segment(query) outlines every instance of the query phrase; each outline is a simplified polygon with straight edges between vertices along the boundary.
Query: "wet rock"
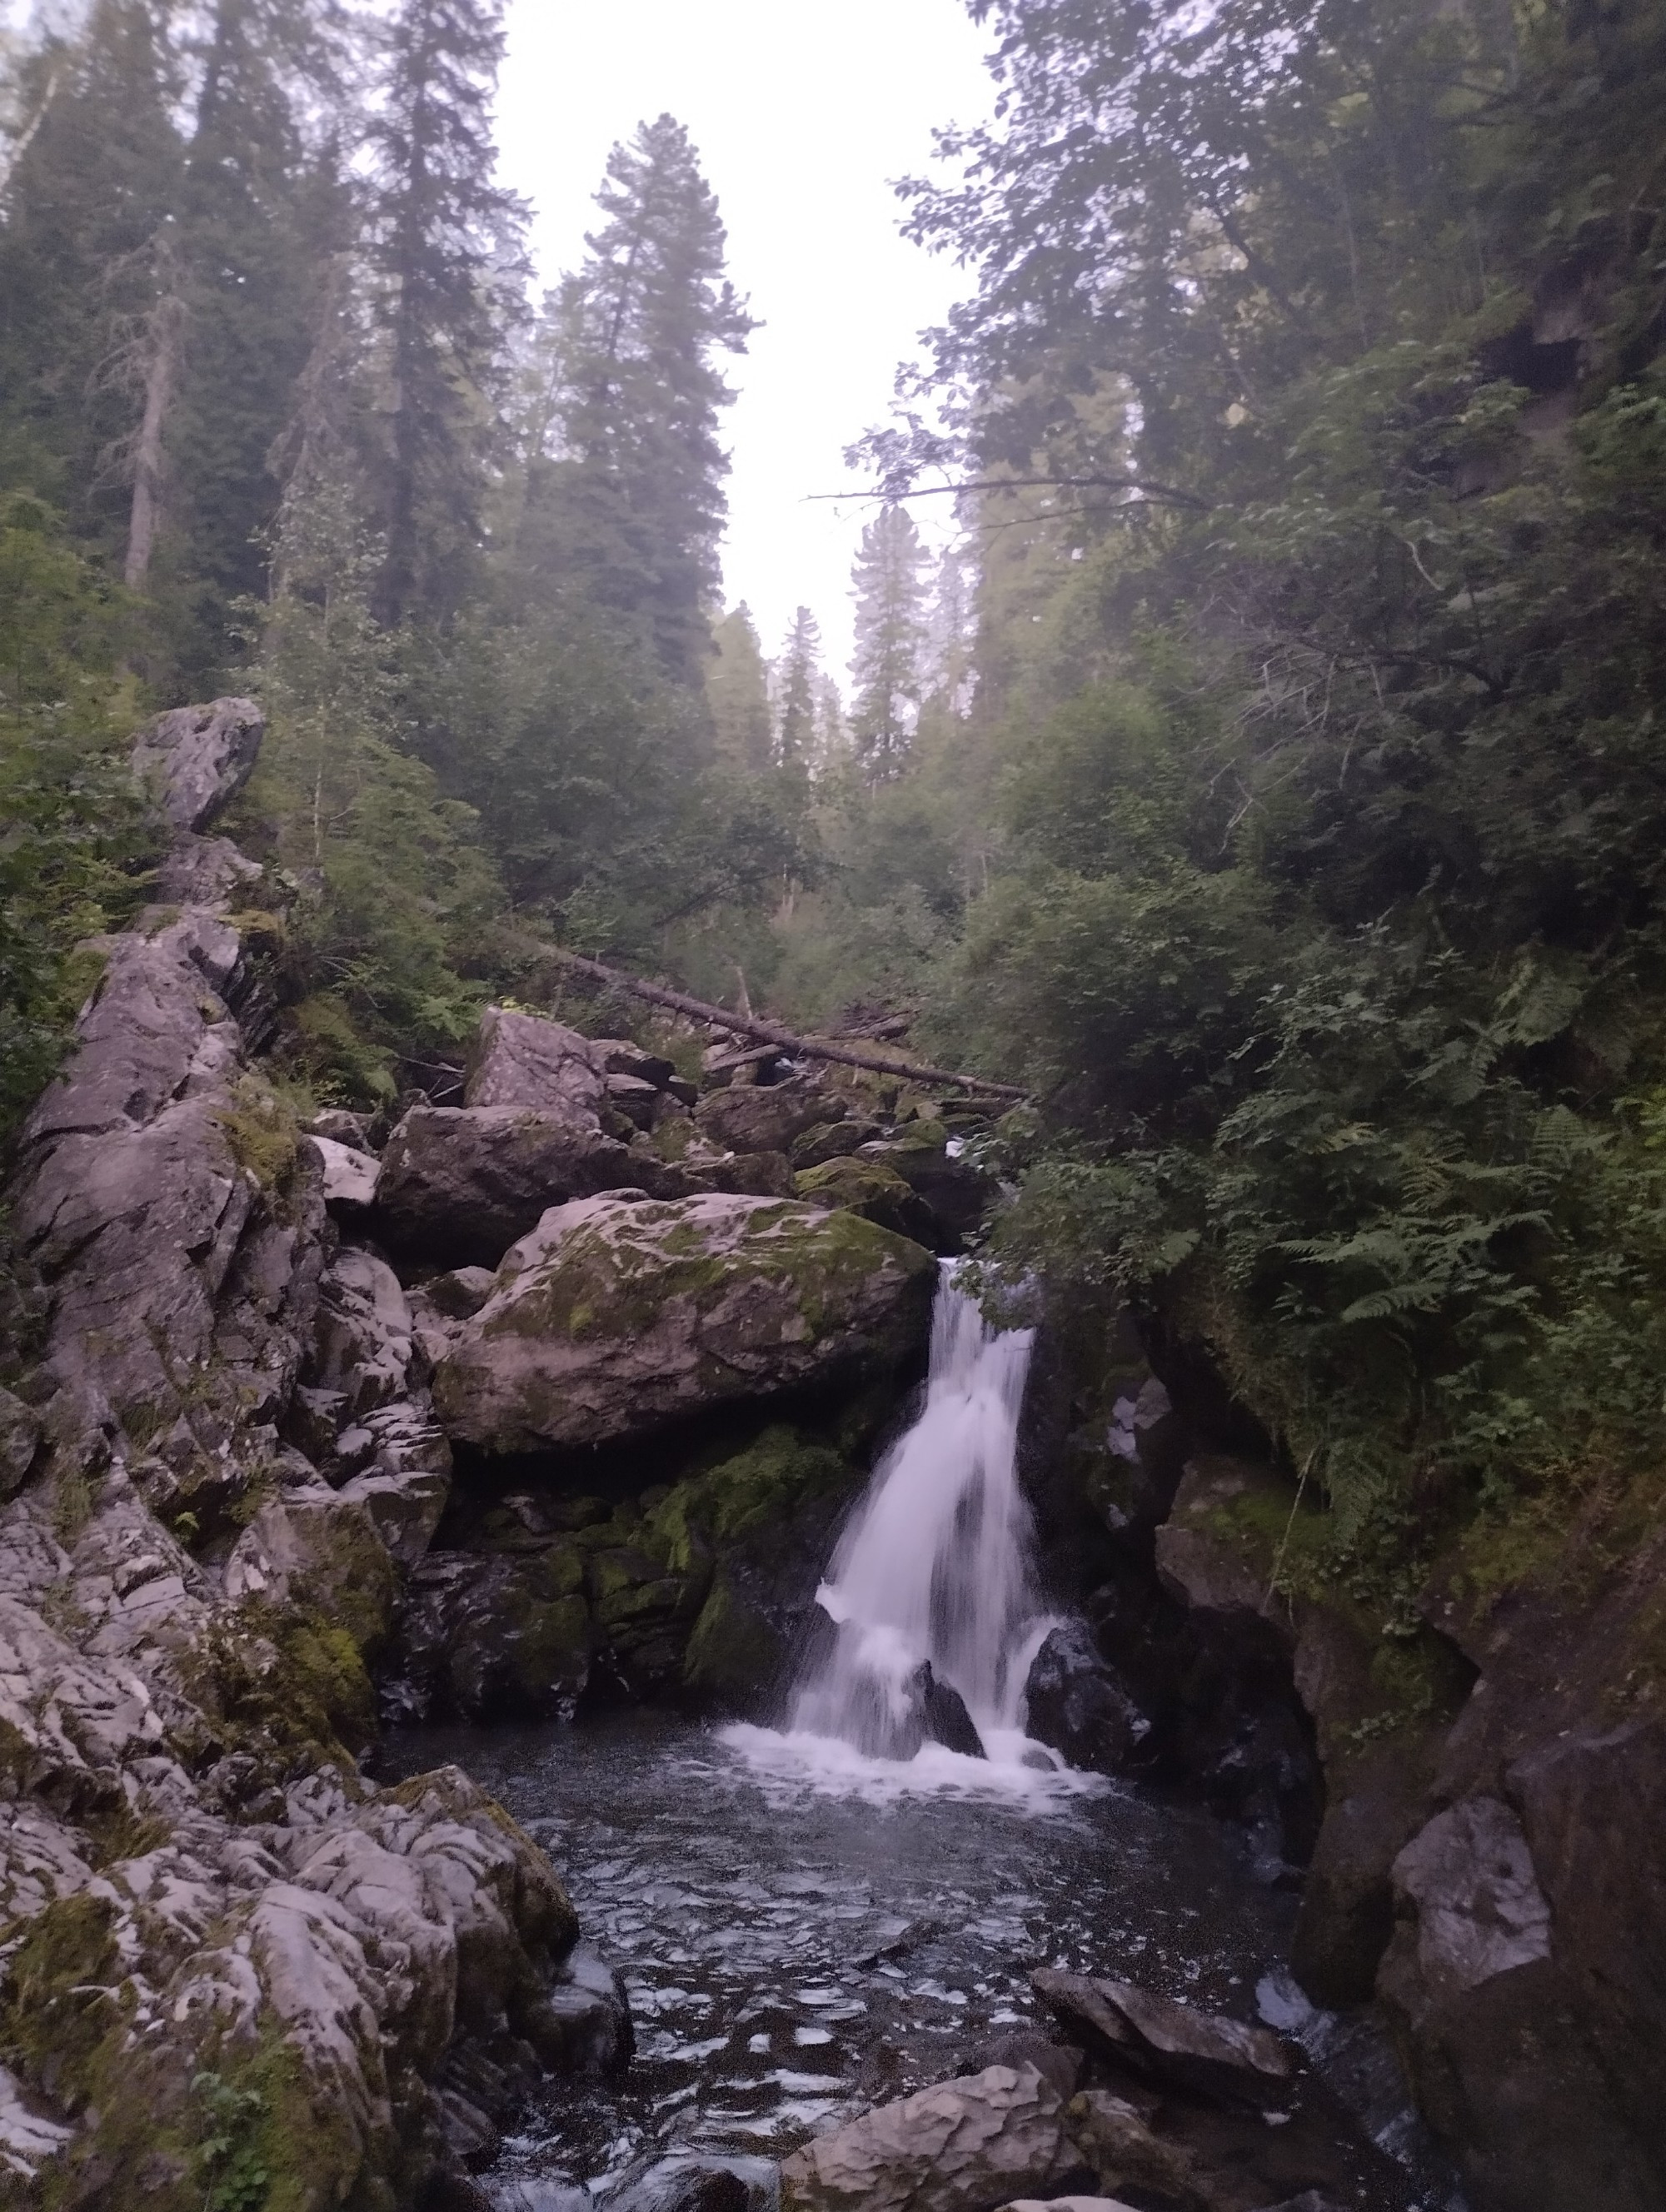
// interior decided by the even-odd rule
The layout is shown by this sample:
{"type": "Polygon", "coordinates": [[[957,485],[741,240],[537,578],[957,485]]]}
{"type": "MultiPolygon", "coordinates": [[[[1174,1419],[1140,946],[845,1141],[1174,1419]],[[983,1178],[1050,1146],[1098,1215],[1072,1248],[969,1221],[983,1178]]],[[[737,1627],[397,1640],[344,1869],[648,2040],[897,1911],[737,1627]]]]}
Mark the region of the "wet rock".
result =
{"type": "Polygon", "coordinates": [[[554,2070],[567,2076],[611,2075],[625,2068],[634,2053],[634,2031],[624,1988],[618,1974],[590,1946],[578,1942],[569,1953],[559,1972],[538,2002],[537,2045],[554,2070]]]}
{"type": "Polygon", "coordinates": [[[1002,2209],[1002,2212],[1044,2212],[1044,2207],[1051,2206],[1054,2212],[1135,2212],[1122,2200],[1090,2195],[1071,2194],[1054,2199],[1018,2199],[1002,2209]]]}
{"type": "Polygon", "coordinates": [[[1151,1733],[1151,1727],[1100,1656],[1085,1623],[1073,1619],[1051,1630],[1034,1659],[1025,1685],[1026,1730],[1032,1737],[1058,1751],[1070,1766],[1113,1776],[1128,1771],[1151,1733]]]}
{"type": "Polygon", "coordinates": [[[1396,1892],[1408,1905],[1415,1932],[1416,1969],[1424,1990],[1435,2000],[1465,1992],[1497,1976],[1551,1956],[1550,1915],[1520,1823],[1509,1806],[1493,1797],[1470,1798],[1439,1814],[1401,1852],[1393,1867],[1396,1892]]]}
{"type": "Polygon", "coordinates": [[[923,1343],[937,1268],[926,1251],[851,1216],[755,1198],[710,1195],[667,1204],[604,1196],[555,1209],[505,1257],[496,1292],[468,1324],[435,1374],[435,1407],[447,1433],[496,1452],[592,1443],[640,1434],[718,1405],[893,1371],[923,1343]]]}
{"type": "Polygon", "coordinates": [[[584,1588],[584,1563],[569,1547],[550,1546],[527,1555],[489,1558],[431,1552],[414,1571],[399,1619],[396,1661],[386,1702],[405,1717],[450,1717],[468,1720],[569,1717],[589,1680],[594,1637],[584,1588]]]}
{"type": "Polygon", "coordinates": [[[738,2154],[726,2157],[717,2154],[684,2152],[653,2160],[628,2173],[608,2201],[611,2212],[775,2212],[780,2198],[777,2171],[774,2160],[738,2154]]]}
{"type": "Polygon", "coordinates": [[[1097,2087],[1073,2098],[1066,2116],[1071,2136],[1107,2195],[1164,2207],[1165,2212],[1273,2212],[1275,2207],[1307,2203],[1353,2205],[1377,2200],[1385,2185],[1396,2195],[1390,2165],[1342,2115],[1320,2118],[1298,2110],[1284,2110],[1273,2127],[1264,2118],[1220,2111],[1193,2100],[1153,2100],[1097,2087]]]}
{"type": "Polygon", "coordinates": [[[378,1186],[377,1229],[395,1253],[450,1263],[453,1268],[495,1267],[510,1245],[533,1230],[546,1210],[577,1197],[628,1188],[664,1197],[683,1196],[692,1186],[682,1170],[604,1133],[599,1123],[571,1109],[548,1110],[508,1105],[459,1109],[419,1107],[407,1114],[388,1139],[378,1186]]]}
{"type": "Polygon", "coordinates": [[[595,1127],[605,1102],[605,1073],[587,1038],[558,1023],[492,1006],[486,1009],[471,1052],[464,1103],[470,1108],[510,1108],[538,1113],[586,1127],[595,1127]]]}
{"type": "Polygon", "coordinates": [[[136,739],[132,757],[135,776],[175,830],[202,832],[245,786],[258,757],[264,730],[264,714],[252,699],[229,696],[203,705],[183,708],[161,714],[136,739]]]}
{"type": "Polygon", "coordinates": [[[1298,2049],[1265,2028],[1184,2006],[1128,1983],[1039,1969],[1031,1978],[1037,1993],[1072,2039],[1153,2080],[1216,2096],[1268,2106],[1289,2096],[1301,2068],[1298,2049]]]}
{"type": "Polygon", "coordinates": [[[873,1162],[837,1157],[819,1165],[798,1171],[793,1180],[796,1194],[808,1202],[843,1208],[934,1250],[945,1241],[942,1227],[928,1206],[895,1170],[873,1162]]]}
{"type": "Polygon", "coordinates": [[[939,2084],[878,2109],[811,2142],[784,2162],[781,2170],[782,2202],[787,2212],[983,2212],[1025,2195],[1053,2196],[1084,2174],[1082,2155],[1065,2131],[1063,2100],[1035,2067],[991,2067],[976,2075],[939,2084]]]}
{"type": "Polygon", "coordinates": [[[921,1667],[914,1680],[920,1701],[924,1737],[951,1751],[978,1759],[988,1757],[980,1735],[960,1693],[949,1683],[937,1678],[928,1662],[921,1667]]]}

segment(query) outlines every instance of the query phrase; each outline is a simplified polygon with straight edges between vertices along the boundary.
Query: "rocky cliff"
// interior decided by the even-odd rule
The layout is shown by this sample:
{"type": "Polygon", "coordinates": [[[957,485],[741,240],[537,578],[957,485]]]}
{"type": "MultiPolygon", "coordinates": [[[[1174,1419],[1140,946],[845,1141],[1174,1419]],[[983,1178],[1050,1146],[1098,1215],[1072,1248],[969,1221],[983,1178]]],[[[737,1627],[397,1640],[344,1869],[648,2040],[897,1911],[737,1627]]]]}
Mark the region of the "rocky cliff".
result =
{"type": "Polygon", "coordinates": [[[813,1580],[812,1547],[858,1477],[848,1451],[885,1412],[920,1353],[936,1267],[927,1252],[833,1197],[798,1194],[791,1146],[818,1133],[818,1162],[875,1144],[840,1100],[800,1084],[696,1118],[697,1089],[636,1047],[498,1010],[484,1024],[463,1108],[412,1107],[378,1157],[355,1117],[327,1114],[304,1129],[259,1064],[268,1014],[253,955],[276,887],[211,829],[258,750],[259,710],[236,699],[161,718],[140,739],[135,767],[173,838],[153,908],[110,941],[67,1064],[24,1127],[10,1175],[0,1469],[0,2202],[58,2207],[435,2207],[474,2201],[465,2172],[531,2079],[611,2067],[629,2054],[629,2019],[542,1850],[454,1769],[379,1790],[364,1767],[381,1705],[395,1713],[562,1709],[582,1694],[658,1690],[743,1704],[767,1686],[813,1580]],[[824,1416],[833,1388],[866,1409],[842,1437],[824,1416]]]}

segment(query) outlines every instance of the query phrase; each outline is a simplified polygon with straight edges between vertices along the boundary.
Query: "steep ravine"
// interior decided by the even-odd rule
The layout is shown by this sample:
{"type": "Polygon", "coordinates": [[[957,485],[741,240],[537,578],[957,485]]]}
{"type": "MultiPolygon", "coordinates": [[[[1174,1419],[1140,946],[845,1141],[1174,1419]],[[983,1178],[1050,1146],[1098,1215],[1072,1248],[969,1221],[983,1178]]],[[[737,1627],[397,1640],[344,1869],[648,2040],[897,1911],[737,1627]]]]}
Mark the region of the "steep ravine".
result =
{"type": "MultiPolygon", "coordinates": [[[[0,2203],[52,2208],[452,2208],[485,2203],[530,2127],[589,2143],[654,2080],[660,1982],[635,2031],[649,2073],[622,2075],[634,2034],[616,1964],[641,1972],[660,1940],[651,1894],[632,1916],[601,1835],[632,1824],[708,1867],[770,1830],[738,1917],[781,1910],[800,1856],[842,1893],[870,1981],[886,1965],[966,1997],[967,2029],[923,2032],[933,1997],[870,1992],[876,2025],[786,2176],[794,2203],[968,2211],[1093,2189],[1146,2212],[1409,2203],[1322,2072],[1255,2018],[1254,1987],[1283,1945],[1318,2003],[1384,2008],[1427,2118],[1461,2165],[1475,2212],[1647,2211],[1666,2201],[1666,2131],[1651,2079],[1666,2018],[1666,1770],[1654,1707],[1652,1559],[1627,1559],[1583,1595],[1493,1601],[1449,1573],[1391,1646],[1347,1599],[1291,1575],[1307,1510],[1286,1475],[1158,1378],[1134,1331],[1044,1315],[1024,1468],[1053,1597],[1075,1615],[1031,1680],[1029,1729],[1116,1786],[1049,1820],[962,1804],[809,1814],[724,1765],[702,1722],[761,1715],[805,1634],[835,1532],[921,1378],[938,1266],[983,1195],[952,1108],[712,1043],[696,1081],[660,1051],[496,1008],[483,1023],[462,1106],[413,1102],[390,1131],[341,1113],[296,1127],[252,1049],[270,1024],[256,945],[286,891],[209,831],[255,758],[258,711],[229,700],[155,725],[143,763],[175,836],[156,907],[111,941],[71,1058],[24,1128],[9,1181],[0,1476],[0,2203]],[[965,1926],[900,1943],[939,1851],[965,1926]],[[1185,1916],[1193,1875],[1216,1925],[1160,1941],[1139,1914],[1185,1916]],[[896,1840],[897,1863],[852,1871],[861,1835],[896,1840]],[[629,1714],[672,1714],[647,1759],[629,1714]],[[978,1919],[1014,1929],[1010,1954],[965,1933],[978,1919]],[[1026,1919],[1024,1883],[1061,1901],[1026,1919]],[[815,1856],[807,1820],[843,1838],[815,1856]]],[[[687,2169],[640,2184],[640,2203],[736,2212],[769,2178],[687,2169]]],[[[723,1910],[721,1884],[690,1871],[665,1946],[723,1910]]],[[[818,2029],[714,2019],[789,2077],[772,2039],[818,2029]]],[[[1274,1973],[1270,2016],[1296,2025],[1302,2000],[1274,1973]]],[[[845,1972],[817,1918],[817,1975],[845,1972]]]]}

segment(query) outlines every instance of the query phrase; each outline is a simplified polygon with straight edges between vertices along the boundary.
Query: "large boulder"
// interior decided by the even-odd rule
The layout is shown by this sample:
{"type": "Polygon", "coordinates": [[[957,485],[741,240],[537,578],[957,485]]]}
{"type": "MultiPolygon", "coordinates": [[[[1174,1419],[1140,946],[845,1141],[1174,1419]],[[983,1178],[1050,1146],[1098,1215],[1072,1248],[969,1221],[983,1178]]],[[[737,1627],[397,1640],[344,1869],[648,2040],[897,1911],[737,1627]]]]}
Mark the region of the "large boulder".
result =
{"type": "Polygon", "coordinates": [[[451,1436],[500,1454],[614,1442],[737,1400],[757,1400],[894,1371],[916,1355],[925,1339],[938,1268],[928,1252],[852,1215],[755,1197],[710,1194],[671,1202],[599,1197],[556,1208],[505,1257],[494,1297],[462,1328],[435,1376],[435,1402],[451,1436]]]}
{"type": "Polygon", "coordinates": [[[496,1266],[510,1245],[533,1230],[549,1208],[605,1192],[630,1189],[664,1198],[683,1197],[693,1187],[688,1175],[650,1152],[605,1133],[594,1117],[572,1103],[538,1109],[517,1105],[412,1109],[395,1128],[386,1148],[376,1187],[376,1227],[390,1249],[453,1267],[496,1266]]]}
{"type": "Polygon", "coordinates": [[[1138,2075],[1211,2096],[1268,2108],[1287,2103],[1300,2069],[1299,2055],[1292,2046],[1265,2027],[1207,2013],[1125,1982],[1079,1976],[1052,1969],[1039,1969],[1031,1978],[1036,1991],[1073,2042],[1138,2075]]]}
{"type": "Polygon", "coordinates": [[[492,1006],[483,1015],[471,1054],[465,1091],[465,1106],[514,1108],[552,1115],[583,1126],[596,1127],[606,1097],[605,1060],[583,1036],[554,1021],[492,1006]]]}
{"type": "Polygon", "coordinates": [[[714,1090],[700,1100],[696,1118],[704,1134],[737,1153],[789,1152],[796,1139],[811,1128],[842,1121],[848,1110],[846,1101],[806,1078],[796,1078],[781,1084],[761,1087],[754,1085],[714,1090]]]}
{"type": "Polygon", "coordinates": [[[895,1170],[874,1162],[840,1156],[796,1173],[793,1182],[796,1194],[810,1203],[842,1208],[935,1250],[945,1241],[942,1230],[930,1207],[895,1170]]]}
{"type": "Polygon", "coordinates": [[[786,2160],[781,2170],[785,2212],[988,2212],[1025,2195],[1056,2196],[1071,2179],[1088,2178],[1083,2158],[1066,2130],[1064,2099],[1034,2065],[988,2067],[979,2074],[939,2084],[879,2108],[809,2143],[786,2160]]]}
{"type": "Polygon", "coordinates": [[[246,697],[225,697],[206,704],[173,709],[157,717],[136,739],[132,757],[135,776],[176,831],[204,831],[245,786],[255,763],[264,736],[264,717],[260,707],[246,697]]]}

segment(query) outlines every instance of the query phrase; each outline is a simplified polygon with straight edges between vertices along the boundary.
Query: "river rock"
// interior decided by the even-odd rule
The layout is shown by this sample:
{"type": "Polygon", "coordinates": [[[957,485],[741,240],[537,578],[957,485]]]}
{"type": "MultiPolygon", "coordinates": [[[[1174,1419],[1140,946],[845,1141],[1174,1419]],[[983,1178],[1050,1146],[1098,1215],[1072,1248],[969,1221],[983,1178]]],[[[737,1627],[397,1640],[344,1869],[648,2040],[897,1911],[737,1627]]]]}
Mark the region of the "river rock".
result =
{"type": "Polygon", "coordinates": [[[264,731],[264,714],[252,699],[227,696],[207,704],[173,709],[157,717],[136,739],[132,757],[135,776],[175,830],[193,833],[204,830],[245,786],[258,757],[264,731]]]}
{"type": "Polygon", "coordinates": [[[702,1097],[695,1112],[701,1130],[714,1141],[737,1153],[789,1152],[795,1139],[811,1128],[840,1121],[848,1111],[846,1101],[807,1078],[799,1077],[765,1088],[754,1085],[714,1090],[702,1097]]]}
{"type": "Polygon", "coordinates": [[[1040,1968],[1031,1976],[1033,1988],[1070,2037],[1142,2075],[1209,2095],[1267,2106],[1288,2099],[1302,2067],[1298,2048],[1264,2028],[1180,2004],[1130,1984],[1040,1968]]]}
{"type": "Polygon", "coordinates": [[[793,1181],[796,1194],[808,1202],[845,1209],[934,1250],[943,1242],[942,1228],[929,1206],[895,1170],[875,1162],[842,1156],[797,1172],[793,1181]]]}
{"type": "Polygon", "coordinates": [[[975,2075],[948,2081],[882,2106],[811,2142],[786,2160],[781,2168],[782,2202],[787,2212],[984,2212],[1029,2193],[1052,2196],[1069,2182],[1085,2178],[1083,2157],[1065,2131],[1063,2100],[1036,2068],[993,2066],[975,2075]]]}
{"type": "Polygon", "coordinates": [[[952,1685],[936,1677],[928,1662],[921,1667],[915,1679],[920,1698],[924,1737],[951,1751],[976,1759],[987,1759],[987,1751],[964,1699],[952,1685]]]}
{"type": "Polygon", "coordinates": [[[1073,1619],[1051,1630],[1037,1652],[1025,1682],[1026,1730],[1032,1737],[1058,1751],[1072,1767],[1112,1775],[1125,1772],[1134,1762],[1152,1729],[1099,1655],[1085,1623],[1073,1619]]]}
{"type": "Polygon", "coordinates": [[[588,1040],[559,1023],[493,1006],[485,1010],[471,1050],[464,1104],[471,1108],[510,1108],[542,1114],[582,1127],[596,1127],[605,1101],[605,1066],[588,1040]]]}
{"type": "Polygon", "coordinates": [[[1277,2212],[1275,2208],[1349,2206],[1398,2197],[1393,2167],[1345,2114],[1286,2107],[1275,2115],[1225,2111],[1191,2097],[1152,2099],[1091,2087],[1070,2100],[1066,2122],[1073,2140],[1106,2195],[1182,2212],[1277,2212]]]}
{"type": "Polygon", "coordinates": [[[546,1110],[508,1105],[468,1108],[414,1107],[392,1132],[384,1154],[378,1186],[377,1229],[392,1250],[459,1267],[496,1267],[510,1244],[530,1232],[550,1207],[608,1190],[633,1189],[664,1198],[685,1196],[692,1184],[682,1170],[603,1132],[598,1121],[568,1109],[546,1110]]]}
{"type": "Polygon", "coordinates": [[[849,1215],[757,1198],[710,1194],[669,1203],[600,1196],[554,1209],[504,1257],[496,1292],[464,1328],[435,1375],[435,1400],[441,1423],[452,1436],[499,1453],[596,1443],[640,1434],[721,1404],[892,1372],[915,1354],[924,1341],[937,1267],[925,1250],[849,1215]]]}

